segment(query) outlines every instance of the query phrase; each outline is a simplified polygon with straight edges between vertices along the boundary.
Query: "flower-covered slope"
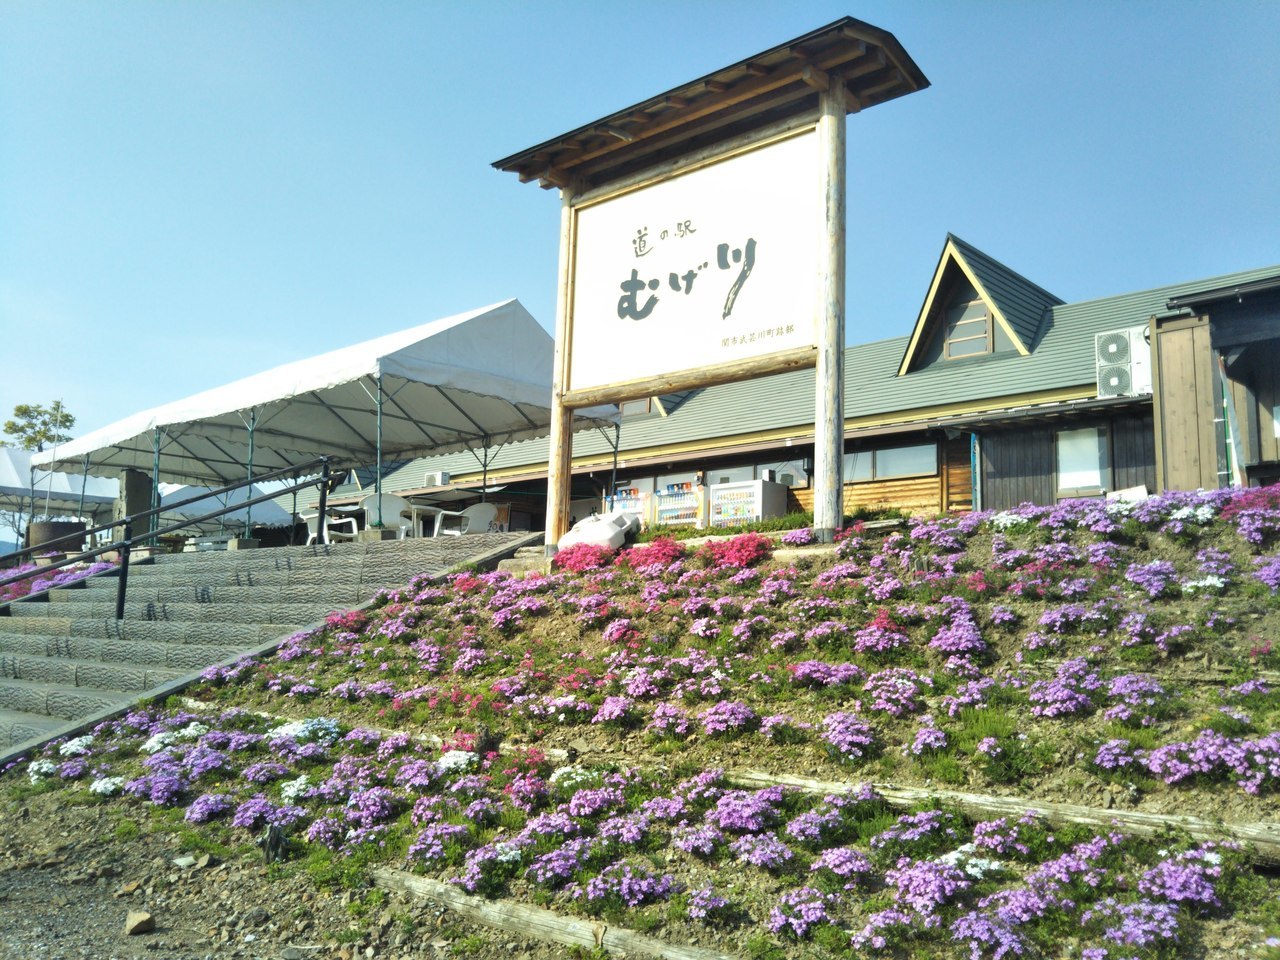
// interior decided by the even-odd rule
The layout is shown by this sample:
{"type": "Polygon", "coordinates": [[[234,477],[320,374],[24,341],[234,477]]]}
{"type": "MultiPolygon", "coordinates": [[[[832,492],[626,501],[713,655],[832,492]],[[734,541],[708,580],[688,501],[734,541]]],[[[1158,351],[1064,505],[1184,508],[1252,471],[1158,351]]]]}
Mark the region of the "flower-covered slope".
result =
{"type": "Polygon", "coordinates": [[[291,637],[273,658],[213,671],[197,694],[212,710],[143,709],[9,770],[4,780],[93,802],[140,803],[226,837],[281,826],[300,856],[386,860],[486,895],[515,896],[566,910],[615,916],[680,942],[731,929],[752,953],[825,951],[835,956],[932,950],[943,956],[1199,956],[1215,941],[1280,934],[1275,882],[1242,867],[1249,852],[1231,844],[1131,837],[1121,822],[1106,832],[1047,824],[1034,807],[1053,800],[1244,821],[1274,820],[1280,771],[1280,690],[1276,691],[1280,509],[1275,491],[1167,495],[1134,505],[1093,501],[914,523],[881,538],[852,531],[835,551],[774,564],[768,539],[754,535],[708,544],[695,554],[664,540],[614,556],[592,549],[566,551],[552,576],[457,575],[382,596],[375,610],[333,615],[324,629],[291,637]],[[903,813],[860,780],[1025,797],[1026,815],[977,821],[933,804],[903,813]],[[850,784],[839,793],[736,786],[739,768],[850,784]]]}

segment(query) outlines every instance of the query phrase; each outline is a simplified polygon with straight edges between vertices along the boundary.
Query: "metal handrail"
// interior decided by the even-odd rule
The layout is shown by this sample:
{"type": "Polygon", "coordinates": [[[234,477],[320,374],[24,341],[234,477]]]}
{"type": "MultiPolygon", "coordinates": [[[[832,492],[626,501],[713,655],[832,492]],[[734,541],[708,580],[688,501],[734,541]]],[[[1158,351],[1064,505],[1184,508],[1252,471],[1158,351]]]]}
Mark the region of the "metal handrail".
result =
{"type": "MultiPolygon", "coordinates": [[[[111,543],[44,566],[38,569],[0,579],[0,587],[32,578],[115,551],[120,553],[119,573],[115,619],[123,620],[131,549],[182,529],[313,486],[318,486],[320,493],[318,507],[321,515],[325,514],[330,472],[331,457],[319,457],[314,460],[284,468],[173,503],[155,507],[107,523],[22,550],[5,558],[26,556],[39,547],[48,548],[53,545],[74,541],[83,542],[86,536],[123,526],[123,538],[111,543]],[[257,483],[299,472],[320,465],[321,471],[319,477],[299,481],[274,492],[234,503],[197,517],[177,522],[134,537],[132,531],[134,523],[161,512],[175,509],[257,483]]],[[[12,601],[0,602],[0,610],[5,610],[12,601]]]]}

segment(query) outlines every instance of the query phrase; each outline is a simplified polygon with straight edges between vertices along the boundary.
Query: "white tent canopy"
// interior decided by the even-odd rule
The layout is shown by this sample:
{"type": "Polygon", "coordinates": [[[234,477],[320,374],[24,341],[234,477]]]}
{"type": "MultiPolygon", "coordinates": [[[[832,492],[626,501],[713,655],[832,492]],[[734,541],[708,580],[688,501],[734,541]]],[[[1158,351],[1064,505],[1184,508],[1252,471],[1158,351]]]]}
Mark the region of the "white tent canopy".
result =
{"type": "MultiPolygon", "coordinates": [[[[241,508],[199,525],[195,530],[204,531],[242,526],[251,520],[255,526],[276,527],[291,527],[294,521],[291,514],[273,501],[266,501],[249,508],[241,508]]],[[[161,517],[161,525],[201,516],[267,493],[257,485],[235,489],[226,494],[210,496],[180,508],[165,510],[161,517]]],[[[161,506],[165,507],[208,491],[208,488],[185,485],[177,485],[162,491],[161,506]]]]}
{"type": "MultiPolygon", "coordinates": [[[[554,340],[515,299],[281,366],[129,417],[58,447],[56,454],[37,455],[40,465],[80,471],[87,456],[94,470],[138,469],[166,481],[218,486],[245,479],[247,466],[259,473],[299,464],[321,455],[333,456],[337,465],[361,465],[459,450],[488,448],[549,433],[554,340]]],[[[615,419],[614,407],[578,412],[590,418],[580,425],[615,419]]]]}
{"type": "Polygon", "coordinates": [[[110,509],[118,494],[118,481],[94,476],[73,476],[39,467],[32,469],[31,462],[34,454],[18,448],[0,447],[0,511],[40,515],[79,515],[83,498],[83,515],[104,520],[110,516],[110,509]]]}

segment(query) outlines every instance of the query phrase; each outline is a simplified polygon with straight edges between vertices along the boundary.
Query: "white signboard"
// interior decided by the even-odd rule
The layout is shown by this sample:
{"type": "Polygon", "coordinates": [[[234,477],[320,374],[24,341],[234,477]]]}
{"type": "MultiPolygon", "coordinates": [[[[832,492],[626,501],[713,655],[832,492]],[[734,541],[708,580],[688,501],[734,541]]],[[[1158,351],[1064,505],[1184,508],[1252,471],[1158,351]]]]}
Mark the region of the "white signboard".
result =
{"type": "Polygon", "coordinates": [[[816,284],[824,212],[817,184],[820,164],[816,133],[810,130],[674,177],[577,208],[569,390],[579,390],[660,376],[682,370],[713,367],[815,344],[816,284]]]}

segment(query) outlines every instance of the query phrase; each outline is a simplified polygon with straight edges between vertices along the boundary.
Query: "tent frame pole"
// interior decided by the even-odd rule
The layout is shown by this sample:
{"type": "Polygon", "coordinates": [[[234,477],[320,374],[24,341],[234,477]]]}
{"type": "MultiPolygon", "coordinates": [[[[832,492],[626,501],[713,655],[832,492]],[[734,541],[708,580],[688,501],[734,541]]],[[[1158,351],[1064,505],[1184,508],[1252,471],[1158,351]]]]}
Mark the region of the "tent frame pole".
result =
{"type": "Polygon", "coordinates": [[[383,528],[382,473],[383,441],[383,415],[384,397],[383,378],[380,372],[376,378],[377,391],[375,400],[376,410],[376,448],[375,489],[377,508],[377,528],[383,528]]]}
{"type": "Polygon", "coordinates": [[[157,510],[160,498],[159,489],[160,459],[160,452],[162,428],[157,426],[153,430],[153,462],[151,500],[151,508],[152,512],[149,521],[149,532],[155,532],[158,528],[159,514],[157,510]]]}
{"type": "Polygon", "coordinates": [[[486,435],[483,438],[482,454],[477,454],[474,448],[469,448],[469,451],[482,468],[481,502],[487,502],[488,474],[488,469],[497,451],[504,447],[505,443],[499,444],[494,449],[492,436],[486,435]]]}
{"type": "MultiPolygon", "coordinates": [[[[255,438],[257,419],[257,408],[251,408],[246,423],[248,434],[248,457],[246,481],[249,485],[247,489],[248,497],[252,500],[253,492],[252,485],[255,451],[255,438]]],[[[252,524],[252,504],[246,510],[246,515],[244,529],[244,537],[248,540],[251,536],[252,524]]],[[[223,525],[220,519],[220,530],[223,525]]]]}
{"type": "MultiPolygon", "coordinates": [[[[82,481],[78,505],[78,514],[84,519],[84,507],[88,475],[91,459],[90,454],[85,454],[82,461],[83,467],[82,481]]],[[[88,526],[92,526],[91,522],[88,526]]]]}

